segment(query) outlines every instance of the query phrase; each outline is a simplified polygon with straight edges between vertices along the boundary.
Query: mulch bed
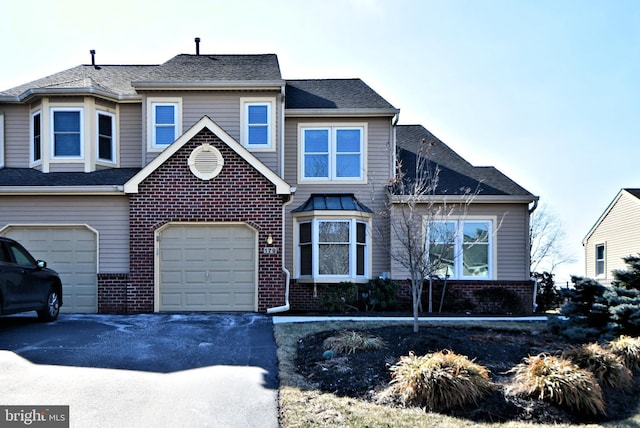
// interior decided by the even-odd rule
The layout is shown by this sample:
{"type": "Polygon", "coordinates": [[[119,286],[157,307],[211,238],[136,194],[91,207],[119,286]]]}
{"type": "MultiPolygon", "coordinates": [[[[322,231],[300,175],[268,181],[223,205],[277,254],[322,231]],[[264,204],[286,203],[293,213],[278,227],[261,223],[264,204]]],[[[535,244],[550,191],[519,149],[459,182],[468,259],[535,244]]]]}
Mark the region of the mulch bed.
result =
{"type": "MultiPolygon", "coordinates": [[[[354,398],[373,401],[377,392],[381,391],[391,381],[389,367],[412,350],[417,356],[446,349],[465,356],[490,369],[493,382],[503,384],[510,379],[506,372],[521,362],[523,358],[543,352],[555,352],[570,346],[565,339],[546,333],[525,333],[506,330],[482,328],[421,327],[419,334],[413,333],[412,328],[405,326],[390,326],[366,330],[370,334],[382,338],[386,345],[383,349],[359,351],[349,355],[337,355],[329,359],[323,358],[323,342],[328,336],[336,335],[336,331],[319,333],[300,340],[296,361],[298,372],[322,391],[354,398]]],[[[450,410],[449,415],[480,422],[521,421],[544,423],[595,423],[625,419],[637,412],[640,389],[640,373],[635,373],[635,391],[629,393],[603,388],[607,411],[606,416],[592,417],[572,414],[564,409],[553,404],[524,397],[506,396],[500,388],[473,408],[450,410]]]]}

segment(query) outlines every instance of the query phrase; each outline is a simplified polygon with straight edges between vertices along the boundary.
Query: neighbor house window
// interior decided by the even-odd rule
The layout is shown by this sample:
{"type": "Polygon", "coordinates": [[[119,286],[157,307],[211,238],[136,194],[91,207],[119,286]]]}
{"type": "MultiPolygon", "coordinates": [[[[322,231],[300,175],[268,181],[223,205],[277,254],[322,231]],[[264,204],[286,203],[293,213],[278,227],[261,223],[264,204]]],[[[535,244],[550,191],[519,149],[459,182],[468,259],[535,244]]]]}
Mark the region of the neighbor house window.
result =
{"type": "Polygon", "coordinates": [[[298,223],[298,273],[300,278],[309,278],[329,280],[333,279],[341,280],[366,279],[369,265],[368,248],[369,244],[368,233],[368,223],[355,219],[312,219],[298,223]]]}
{"type": "Polygon", "coordinates": [[[241,104],[243,109],[242,114],[243,119],[242,140],[244,146],[252,150],[269,149],[273,148],[273,106],[274,102],[270,101],[252,101],[242,100],[241,104]]]}
{"type": "Polygon", "coordinates": [[[492,222],[481,220],[467,220],[463,221],[432,221],[427,224],[427,232],[428,260],[431,273],[435,275],[474,279],[481,278],[488,279],[492,278],[493,268],[492,254],[493,246],[492,222]]]}
{"type": "Polygon", "coordinates": [[[177,100],[173,101],[165,100],[149,100],[148,104],[150,113],[149,116],[149,134],[150,148],[155,149],[163,149],[175,141],[181,133],[181,102],[177,100]]]}
{"type": "Polygon", "coordinates": [[[115,118],[112,114],[104,112],[97,112],[97,152],[98,160],[102,161],[111,162],[115,162],[115,118]]]}
{"type": "Polygon", "coordinates": [[[82,130],[83,126],[82,109],[55,108],[57,109],[51,109],[52,121],[52,125],[51,129],[52,135],[52,152],[54,158],[82,158],[83,154],[83,134],[82,130]]]}
{"type": "Polygon", "coordinates": [[[595,271],[597,276],[604,275],[605,271],[605,248],[604,244],[597,244],[595,248],[595,256],[596,262],[595,271]]]}
{"type": "Polygon", "coordinates": [[[362,180],[364,176],[364,126],[314,126],[314,127],[301,127],[301,179],[309,181],[314,180],[362,180]]]}
{"type": "Polygon", "coordinates": [[[38,111],[32,114],[31,121],[31,136],[32,162],[39,162],[42,158],[42,138],[41,131],[42,127],[41,112],[38,111]]]}

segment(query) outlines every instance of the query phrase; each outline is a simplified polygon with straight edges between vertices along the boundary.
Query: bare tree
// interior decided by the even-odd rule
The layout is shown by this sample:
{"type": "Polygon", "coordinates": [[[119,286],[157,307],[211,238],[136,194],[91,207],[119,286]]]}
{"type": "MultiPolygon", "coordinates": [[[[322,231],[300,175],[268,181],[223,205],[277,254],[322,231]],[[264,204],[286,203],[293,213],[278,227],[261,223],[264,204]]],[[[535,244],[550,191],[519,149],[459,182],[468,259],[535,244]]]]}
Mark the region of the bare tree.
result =
{"type": "MultiPolygon", "coordinates": [[[[461,228],[456,226],[465,215],[469,206],[480,189],[461,188],[450,194],[438,190],[441,168],[428,158],[434,143],[427,144],[422,139],[415,161],[415,165],[408,174],[400,162],[396,167],[396,176],[390,187],[389,203],[384,213],[389,219],[389,223],[391,241],[395,245],[390,245],[390,257],[409,272],[412,292],[413,328],[414,332],[418,332],[418,318],[421,307],[421,298],[426,280],[429,285],[429,312],[432,312],[432,301],[433,277],[445,276],[452,271],[454,260],[457,256],[454,244],[462,232],[461,228]]],[[[465,236],[465,248],[474,244],[473,240],[486,238],[481,235],[468,240],[465,236]]]]}
{"type": "Polygon", "coordinates": [[[574,261],[573,257],[567,253],[564,247],[565,233],[561,222],[552,211],[544,205],[539,207],[531,214],[530,219],[529,235],[530,245],[530,271],[533,272],[545,271],[552,274],[559,265],[566,263],[570,263],[574,261]]]}

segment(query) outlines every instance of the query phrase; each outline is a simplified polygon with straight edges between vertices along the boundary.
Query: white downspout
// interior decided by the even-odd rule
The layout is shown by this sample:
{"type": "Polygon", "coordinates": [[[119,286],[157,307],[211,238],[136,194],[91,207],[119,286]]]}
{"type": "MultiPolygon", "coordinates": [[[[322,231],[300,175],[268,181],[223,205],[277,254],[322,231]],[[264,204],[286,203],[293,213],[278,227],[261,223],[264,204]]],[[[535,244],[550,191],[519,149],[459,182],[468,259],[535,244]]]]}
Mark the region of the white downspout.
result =
{"type": "Polygon", "coordinates": [[[539,280],[534,278],[529,278],[534,281],[534,285],[533,302],[533,312],[535,313],[537,309],[538,306],[537,301],[537,296],[538,284],[539,280]]]}
{"type": "MultiPolygon", "coordinates": [[[[282,209],[282,244],[281,248],[282,256],[282,270],[285,275],[285,305],[266,309],[268,314],[278,313],[288,311],[290,308],[289,296],[290,278],[290,273],[285,266],[285,232],[286,228],[285,215],[285,207],[293,201],[293,197],[290,197],[288,201],[283,204],[282,209]]],[[[280,127],[280,143],[281,148],[280,167],[280,177],[284,180],[285,143],[285,122],[284,118],[285,110],[285,88],[284,84],[281,88],[281,104],[280,127]]]]}

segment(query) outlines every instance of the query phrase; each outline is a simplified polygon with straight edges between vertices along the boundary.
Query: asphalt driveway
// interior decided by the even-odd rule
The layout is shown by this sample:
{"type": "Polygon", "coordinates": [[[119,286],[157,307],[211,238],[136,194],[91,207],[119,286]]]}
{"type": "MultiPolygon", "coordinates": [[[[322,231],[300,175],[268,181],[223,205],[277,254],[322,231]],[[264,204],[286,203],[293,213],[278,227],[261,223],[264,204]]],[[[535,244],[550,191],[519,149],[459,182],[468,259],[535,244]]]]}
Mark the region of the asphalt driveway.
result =
{"type": "Polygon", "coordinates": [[[0,318],[0,382],[3,386],[0,405],[70,405],[70,427],[277,427],[277,359],[271,318],[261,314],[239,314],[197,313],[193,314],[147,314],[130,316],[61,314],[58,322],[41,325],[32,314],[0,318]]]}

